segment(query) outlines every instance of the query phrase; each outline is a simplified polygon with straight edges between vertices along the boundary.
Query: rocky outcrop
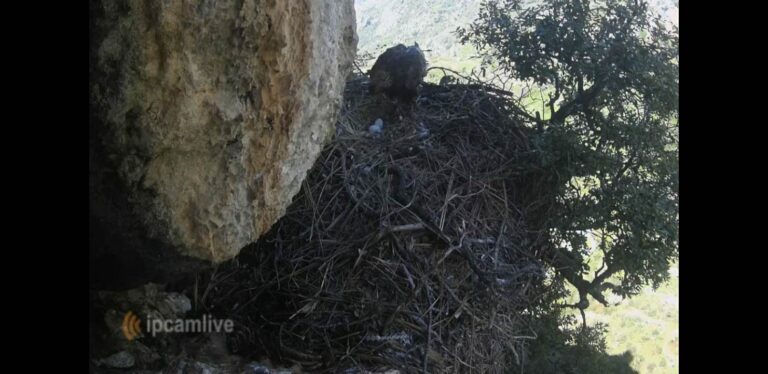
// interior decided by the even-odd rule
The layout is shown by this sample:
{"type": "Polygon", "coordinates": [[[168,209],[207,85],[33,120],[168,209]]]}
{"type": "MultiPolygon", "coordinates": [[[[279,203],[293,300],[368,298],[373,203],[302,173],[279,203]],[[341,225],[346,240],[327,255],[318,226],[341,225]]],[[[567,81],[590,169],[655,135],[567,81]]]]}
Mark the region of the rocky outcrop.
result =
{"type": "Polygon", "coordinates": [[[239,332],[221,330],[205,320],[215,320],[225,323],[226,319],[193,311],[193,301],[182,294],[165,290],[163,286],[149,283],[137,288],[119,292],[102,291],[91,294],[91,304],[95,313],[89,324],[90,356],[90,373],[114,373],[116,369],[130,369],[135,372],[162,367],[162,373],[245,373],[262,374],[277,373],[290,374],[297,370],[277,368],[268,361],[256,362],[229,353],[226,343],[227,335],[239,332]],[[190,330],[180,334],[176,327],[190,330]],[[165,328],[160,327],[162,323],[167,323],[169,327],[165,328]],[[152,325],[158,330],[149,330],[152,325]]]}
{"type": "Polygon", "coordinates": [[[91,84],[90,152],[90,212],[92,283],[128,287],[147,280],[160,280],[164,274],[209,262],[219,262],[234,257],[242,247],[258,238],[282,215],[331,132],[340,106],[345,77],[351,70],[356,44],[353,0],[249,0],[185,1],[91,0],[90,80],[91,84]]]}

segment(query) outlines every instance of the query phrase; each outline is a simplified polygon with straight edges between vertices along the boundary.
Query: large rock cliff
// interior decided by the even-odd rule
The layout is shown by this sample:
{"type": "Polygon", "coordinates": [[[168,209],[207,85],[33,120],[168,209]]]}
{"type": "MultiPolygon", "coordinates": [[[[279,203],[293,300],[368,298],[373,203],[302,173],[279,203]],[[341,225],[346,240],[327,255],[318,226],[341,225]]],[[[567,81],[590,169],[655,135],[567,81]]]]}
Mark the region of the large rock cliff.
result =
{"type": "Polygon", "coordinates": [[[160,280],[186,268],[227,260],[268,230],[283,213],[333,129],[339,109],[346,75],[350,72],[357,42],[353,0],[249,0],[185,1],[91,0],[90,81],[90,202],[92,287],[128,287],[150,280],[160,280]]]}

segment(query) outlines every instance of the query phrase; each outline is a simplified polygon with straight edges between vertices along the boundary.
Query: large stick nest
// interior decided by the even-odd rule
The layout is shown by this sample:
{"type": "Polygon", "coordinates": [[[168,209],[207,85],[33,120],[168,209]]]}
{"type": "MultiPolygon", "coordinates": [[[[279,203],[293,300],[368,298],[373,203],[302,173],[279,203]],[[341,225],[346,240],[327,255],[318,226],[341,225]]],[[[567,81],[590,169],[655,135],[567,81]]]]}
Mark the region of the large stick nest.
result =
{"type": "Polygon", "coordinates": [[[530,146],[530,126],[525,126],[521,112],[503,92],[478,84],[424,85],[415,105],[393,104],[383,97],[367,95],[366,78],[349,81],[335,138],[324,149],[284,217],[258,242],[244,250],[240,257],[219,267],[200,288],[202,304],[211,312],[236,320],[236,328],[228,340],[235,352],[299,364],[307,371],[339,372],[349,368],[370,370],[397,369],[407,372],[502,372],[505,365],[520,359],[522,342],[535,336],[523,316],[542,294],[545,268],[539,250],[545,242],[543,223],[552,200],[546,174],[532,166],[535,155],[530,146]],[[384,129],[378,137],[367,130],[376,118],[384,118],[384,129]]]}

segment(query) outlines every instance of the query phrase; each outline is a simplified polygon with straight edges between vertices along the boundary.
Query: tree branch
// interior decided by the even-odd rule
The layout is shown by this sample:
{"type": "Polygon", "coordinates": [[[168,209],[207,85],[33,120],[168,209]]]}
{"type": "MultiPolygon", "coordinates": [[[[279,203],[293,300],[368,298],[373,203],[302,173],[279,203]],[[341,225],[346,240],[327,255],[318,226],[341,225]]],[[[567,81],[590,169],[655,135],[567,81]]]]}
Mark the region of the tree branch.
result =
{"type": "MultiPolygon", "coordinates": [[[[579,292],[580,300],[576,307],[587,306],[589,305],[586,295],[590,295],[604,306],[610,305],[603,294],[599,283],[586,281],[577,271],[579,264],[568,255],[566,250],[561,248],[553,248],[554,254],[551,264],[565,280],[572,284],[579,292]]],[[[609,276],[610,269],[601,274],[601,281],[609,276]]]]}
{"type": "Polygon", "coordinates": [[[559,110],[552,115],[549,122],[560,124],[564,122],[565,118],[582,108],[588,108],[591,104],[607,85],[607,79],[601,79],[584,91],[580,93],[578,93],[574,99],[561,106],[559,110]]]}
{"type": "Polygon", "coordinates": [[[549,100],[548,105],[552,114],[555,114],[555,110],[554,105],[561,95],[560,90],[560,83],[559,79],[557,75],[555,75],[554,84],[555,82],[555,91],[554,95],[549,94],[549,100]]]}

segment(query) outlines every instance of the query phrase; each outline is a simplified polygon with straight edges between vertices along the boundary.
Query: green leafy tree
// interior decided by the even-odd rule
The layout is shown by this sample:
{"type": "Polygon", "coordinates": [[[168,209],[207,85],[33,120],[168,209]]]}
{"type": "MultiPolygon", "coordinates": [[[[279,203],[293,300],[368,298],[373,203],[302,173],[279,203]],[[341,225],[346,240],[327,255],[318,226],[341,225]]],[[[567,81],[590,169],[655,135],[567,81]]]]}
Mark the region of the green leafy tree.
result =
{"type": "Polygon", "coordinates": [[[538,338],[531,341],[526,358],[520,365],[510,365],[511,373],[568,374],[586,374],[601,373],[624,374],[638,374],[630,367],[634,356],[628,351],[618,355],[611,355],[606,353],[605,332],[605,326],[600,324],[584,329],[579,329],[575,320],[571,316],[561,317],[556,314],[544,315],[537,322],[536,330],[540,332],[538,338]]]}
{"type": "Polygon", "coordinates": [[[502,0],[484,2],[477,20],[466,29],[457,30],[463,43],[470,43],[518,81],[535,86],[545,95],[546,112],[530,116],[539,129],[535,142],[540,152],[539,166],[551,171],[557,187],[557,211],[549,217],[551,264],[561,276],[578,290],[579,301],[571,306],[584,310],[589,304],[589,296],[608,306],[605,293],[609,290],[623,297],[634,296],[647,283],[657,287],[667,279],[669,266],[678,256],[678,33],[677,28],[665,25],[641,0],[546,0],[540,1],[502,0]],[[587,245],[589,236],[595,237],[604,263],[597,269],[589,269],[587,263],[593,247],[587,245]]]}

